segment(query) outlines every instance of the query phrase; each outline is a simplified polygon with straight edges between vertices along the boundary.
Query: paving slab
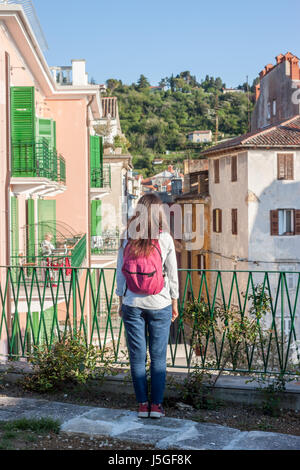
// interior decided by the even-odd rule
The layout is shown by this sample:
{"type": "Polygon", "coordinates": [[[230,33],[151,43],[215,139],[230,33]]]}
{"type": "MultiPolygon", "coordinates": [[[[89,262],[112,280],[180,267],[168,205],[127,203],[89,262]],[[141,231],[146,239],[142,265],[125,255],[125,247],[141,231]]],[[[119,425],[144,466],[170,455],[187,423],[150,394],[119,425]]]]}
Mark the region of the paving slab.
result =
{"type": "Polygon", "coordinates": [[[44,400],[9,397],[1,397],[0,398],[0,421],[6,421],[24,418],[34,418],[49,417],[60,420],[61,430],[69,434],[79,434],[91,436],[108,436],[123,440],[154,445],[157,449],[220,450],[300,450],[300,436],[296,436],[258,431],[245,432],[232,428],[216,424],[204,423],[198,423],[194,421],[166,417],[159,420],[139,419],[136,412],[125,410],[119,410],[104,408],[90,407],[44,400]]]}
{"type": "MultiPolygon", "coordinates": [[[[175,443],[173,443],[173,447],[180,449],[213,450],[222,450],[225,446],[230,444],[233,441],[241,436],[242,432],[239,430],[229,427],[206,423],[199,423],[195,425],[195,430],[194,435],[189,437],[181,436],[179,440],[175,443]]],[[[172,441],[162,443],[162,444],[168,444],[172,445],[172,441]]]]}
{"type": "Polygon", "coordinates": [[[273,433],[269,433],[258,431],[252,431],[245,433],[241,433],[241,436],[234,441],[227,445],[223,450],[300,450],[300,436],[294,436],[285,434],[273,433]]]}

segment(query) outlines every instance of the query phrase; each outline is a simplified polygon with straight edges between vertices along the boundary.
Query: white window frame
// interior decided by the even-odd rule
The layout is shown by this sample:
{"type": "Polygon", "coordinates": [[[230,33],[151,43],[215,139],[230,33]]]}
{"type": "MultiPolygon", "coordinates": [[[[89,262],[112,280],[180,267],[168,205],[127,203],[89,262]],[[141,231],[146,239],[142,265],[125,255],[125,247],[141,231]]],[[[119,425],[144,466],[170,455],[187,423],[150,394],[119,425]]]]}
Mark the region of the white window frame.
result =
{"type": "Polygon", "coordinates": [[[295,213],[295,209],[278,209],[278,235],[281,236],[289,235],[293,235],[295,231],[294,221],[295,213]],[[291,212],[292,213],[291,222],[291,232],[287,232],[287,212],[291,212]]]}

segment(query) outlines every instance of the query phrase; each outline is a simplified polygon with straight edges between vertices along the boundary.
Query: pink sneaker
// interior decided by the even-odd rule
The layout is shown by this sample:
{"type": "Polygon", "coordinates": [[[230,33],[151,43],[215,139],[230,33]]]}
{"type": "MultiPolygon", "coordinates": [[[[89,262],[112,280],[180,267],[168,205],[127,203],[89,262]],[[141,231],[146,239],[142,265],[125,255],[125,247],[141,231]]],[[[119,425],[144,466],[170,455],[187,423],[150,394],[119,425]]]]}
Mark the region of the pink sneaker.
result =
{"type": "Polygon", "coordinates": [[[147,402],[143,403],[141,403],[139,404],[138,417],[141,418],[148,418],[149,416],[149,403],[147,402]]]}
{"type": "Polygon", "coordinates": [[[151,404],[150,418],[155,418],[160,419],[161,417],[165,417],[165,413],[163,408],[161,404],[157,405],[158,404],[151,404]]]}

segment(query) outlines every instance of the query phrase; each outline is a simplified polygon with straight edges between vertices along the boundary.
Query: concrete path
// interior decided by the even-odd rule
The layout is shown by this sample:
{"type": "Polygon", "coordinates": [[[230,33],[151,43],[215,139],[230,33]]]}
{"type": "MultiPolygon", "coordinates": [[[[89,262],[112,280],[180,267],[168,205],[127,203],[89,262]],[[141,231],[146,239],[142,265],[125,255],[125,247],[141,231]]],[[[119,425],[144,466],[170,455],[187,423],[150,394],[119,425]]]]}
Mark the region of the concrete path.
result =
{"type": "Polygon", "coordinates": [[[131,411],[92,407],[33,399],[0,396],[0,421],[6,421],[24,418],[36,418],[49,417],[60,420],[61,430],[69,434],[81,434],[91,436],[109,436],[117,439],[154,445],[158,449],[209,450],[300,450],[300,436],[294,436],[282,434],[256,431],[244,432],[235,429],[214,424],[198,423],[193,421],[166,417],[160,420],[139,419],[136,413],[131,411]]]}

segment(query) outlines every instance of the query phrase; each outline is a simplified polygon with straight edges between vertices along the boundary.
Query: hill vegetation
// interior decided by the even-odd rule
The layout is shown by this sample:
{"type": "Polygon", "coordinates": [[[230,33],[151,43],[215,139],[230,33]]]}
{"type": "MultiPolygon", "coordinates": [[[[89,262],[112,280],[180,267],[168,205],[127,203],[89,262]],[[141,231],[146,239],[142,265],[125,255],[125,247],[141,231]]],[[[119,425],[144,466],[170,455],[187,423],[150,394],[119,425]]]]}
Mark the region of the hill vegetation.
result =
{"type": "Polygon", "coordinates": [[[187,134],[195,130],[208,129],[215,133],[216,125],[216,114],[218,115],[219,125],[219,138],[229,137],[241,134],[248,131],[249,114],[253,107],[253,94],[255,82],[250,88],[245,83],[239,87],[245,93],[222,93],[225,86],[221,78],[207,77],[199,83],[189,71],[185,71],[176,76],[166,77],[161,80],[158,87],[151,88],[146,76],[141,75],[137,82],[127,86],[117,79],[107,79],[108,95],[118,96],[120,118],[122,129],[130,143],[130,150],[134,158],[135,168],[142,170],[145,175],[153,172],[152,158],[164,155],[167,164],[171,162],[175,163],[187,157],[188,153],[192,158],[198,156],[201,145],[189,144],[187,140],[187,134]],[[169,156],[165,157],[168,150],[169,156]]]}

